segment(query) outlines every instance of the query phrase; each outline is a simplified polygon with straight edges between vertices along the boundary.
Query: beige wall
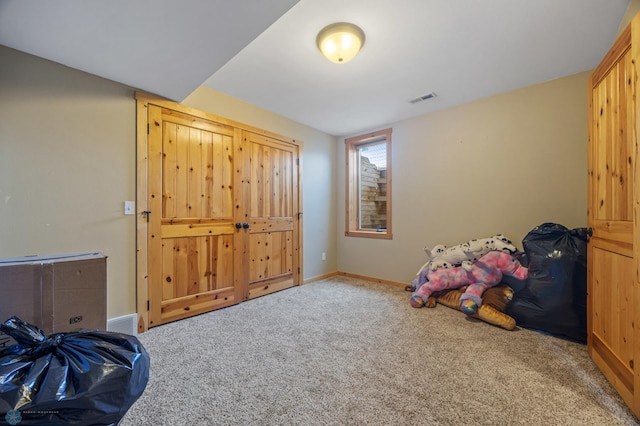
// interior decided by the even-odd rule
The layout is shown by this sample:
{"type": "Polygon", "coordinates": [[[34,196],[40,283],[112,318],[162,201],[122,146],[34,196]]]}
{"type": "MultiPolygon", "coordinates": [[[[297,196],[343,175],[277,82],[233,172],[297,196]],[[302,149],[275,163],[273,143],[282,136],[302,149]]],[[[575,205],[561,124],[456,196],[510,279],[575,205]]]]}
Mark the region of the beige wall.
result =
{"type": "Polygon", "coordinates": [[[620,25],[618,33],[619,34],[624,30],[631,21],[634,16],[640,11],[640,0],[630,0],[630,2],[623,18],[620,25]]]}
{"type": "Polygon", "coordinates": [[[184,100],[183,104],[217,115],[293,138],[303,143],[302,165],[303,199],[303,251],[304,257],[303,268],[305,280],[337,271],[336,232],[336,194],[334,190],[336,183],[336,138],[273,113],[206,87],[202,86],[184,100]],[[321,261],[323,252],[326,253],[326,261],[321,261]]]}
{"type": "Polygon", "coordinates": [[[107,313],[110,318],[135,312],[135,231],[134,216],[123,216],[123,200],[135,200],[135,107],[133,91],[119,84],[0,46],[0,162],[0,257],[100,251],[108,257],[107,313]]]}
{"type": "MultiPolygon", "coordinates": [[[[520,249],[522,239],[531,228],[546,222],[560,223],[570,228],[586,226],[587,98],[587,72],[495,96],[393,124],[392,153],[393,241],[344,237],[344,171],[338,174],[338,269],[347,272],[409,283],[425,260],[422,247],[440,244],[452,245],[474,238],[488,237],[496,233],[506,234],[520,249]]],[[[338,141],[338,164],[344,164],[344,138],[338,141]]]]}
{"type": "MultiPolygon", "coordinates": [[[[135,200],[136,172],[135,108],[134,91],[122,85],[0,46],[0,116],[0,257],[100,251],[108,256],[108,285],[107,316],[112,318],[135,312],[135,216],[123,216],[123,200],[135,200]]],[[[200,88],[188,99],[186,104],[238,121],[303,140],[304,274],[305,279],[337,271],[335,222],[336,138],[206,88],[200,88]],[[321,261],[321,252],[327,252],[327,261],[321,261]]]]}
{"type": "MultiPolygon", "coordinates": [[[[424,260],[422,247],[439,243],[452,244],[502,231],[518,245],[530,228],[547,221],[559,222],[571,228],[586,225],[586,88],[587,72],[393,124],[393,240],[389,241],[344,237],[344,141],[202,86],[185,100],[184,104],[303,141],[304,277],[308,279],[338,270],[408,283],[424,260]],[[327,252],[327,261],[321,261],[321,252],[327,252]]],[[[133,217],[122,215],[122,201],[135,199],[135,106],[133,90],[125,86],[0,46],[0,63],[13,65],[0,68],[0,257],[91,251],[100,251],[108,256],[108,314],[109,318],[135,312],[135,226],[133,217]]]]}

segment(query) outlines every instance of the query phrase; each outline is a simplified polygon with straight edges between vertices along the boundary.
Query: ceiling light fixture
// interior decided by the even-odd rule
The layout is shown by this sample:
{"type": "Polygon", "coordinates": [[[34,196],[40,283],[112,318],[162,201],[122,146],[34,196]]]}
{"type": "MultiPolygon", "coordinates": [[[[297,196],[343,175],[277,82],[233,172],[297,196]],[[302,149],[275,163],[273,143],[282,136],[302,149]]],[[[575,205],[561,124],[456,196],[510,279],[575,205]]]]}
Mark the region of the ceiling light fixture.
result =
{"type": "Polygon", "coordinates": [[[330,61],[336,63],[345,63],[352,59],[359,52],[363,45],[365,40],[365,35],[361,28],[351,23],[339,22],[327,26],[320,31],[316,39],[317,45],[324,56],[330,61]]]}

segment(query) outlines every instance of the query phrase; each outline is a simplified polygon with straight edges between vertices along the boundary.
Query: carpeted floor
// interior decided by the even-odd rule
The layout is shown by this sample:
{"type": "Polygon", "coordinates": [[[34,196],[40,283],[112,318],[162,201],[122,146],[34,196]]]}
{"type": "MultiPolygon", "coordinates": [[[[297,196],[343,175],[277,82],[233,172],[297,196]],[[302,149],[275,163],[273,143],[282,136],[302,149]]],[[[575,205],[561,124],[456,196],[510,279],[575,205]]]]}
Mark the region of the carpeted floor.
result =
{"type": "Polygon", "coordinates": [[[151,355],[150,379],[146,391],[122,420],[121,426],[166,425],[595,425],[640,425],[590,359],[585,346],[524,329],[507,331],[466,317],[463,313],[444,307],[415,309],[409,306],[409,293],[396,287],[339,277],[296,287],[231,307],[151,329],[138,337],[151,355]]]}

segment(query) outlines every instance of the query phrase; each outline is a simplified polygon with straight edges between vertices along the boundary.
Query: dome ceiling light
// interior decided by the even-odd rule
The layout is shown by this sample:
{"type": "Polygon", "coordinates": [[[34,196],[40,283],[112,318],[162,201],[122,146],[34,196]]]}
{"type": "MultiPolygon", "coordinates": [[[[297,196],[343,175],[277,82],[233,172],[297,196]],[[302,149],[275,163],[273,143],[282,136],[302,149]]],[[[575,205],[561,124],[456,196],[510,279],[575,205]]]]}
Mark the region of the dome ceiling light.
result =
{"type": "Polygon", "coordinates": [[[327,26],[320,31],[316,39],[317,45],[324,56],[330,61],[336,63],[345,63],[352,59],[360,50],[364,44],[365,36],[361,28],[351,23],[339,22],[327,26]]]}

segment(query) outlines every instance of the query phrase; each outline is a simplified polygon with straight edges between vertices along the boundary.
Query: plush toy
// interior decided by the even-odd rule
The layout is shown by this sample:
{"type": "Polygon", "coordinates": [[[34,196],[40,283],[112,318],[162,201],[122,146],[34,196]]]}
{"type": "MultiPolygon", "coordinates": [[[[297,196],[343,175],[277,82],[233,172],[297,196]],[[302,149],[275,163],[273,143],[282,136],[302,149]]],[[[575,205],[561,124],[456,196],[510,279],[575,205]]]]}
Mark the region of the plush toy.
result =
{"type": "MultiPolygon", "coordinates": [[[[512,301],[514,292],[512,288],[505,284],[501,283],[486,290],[482,295],[482,303],[479,307],[476,313],[471,316],[493,325],[509,330],[515,329],[516,325],[515,319],[504,313],[508,304],[512,301]]],[[[427,307],[436,307],[436,302],[459,311],[461,298],[465,291],[466,287],[461,288],[436,292],[428,299],[425,305],[427,307]]]]}
{"type": "Polygon", "coordinates": [[[482,239],[474,239],[458,245],[447,248],[443,245],[437,245],[432,249],[424,248],[428,260],[417,273],[418,277],[426,268],[433,270],[440,268],[448,268],[460,266],[464,266],[467,271],[471,270],[472,263],[476,261],[483,255],[491,251],[501,251],[513,254],[517,253],[517,248],[502,234],[497,234],[491,237],[482,239]]]}
{"type": "Polygon", "coordinates": [[[499,251],[491,251],[478,259],[472,266],[470,271],[465,270],[462,266],[453,268],[441,268],[434,271],[429,269],[426,274],[426,281],[413,292],[410,303],[415,307],[423,307],[434,291],[464,287],[469,286],[461,297],[460,309],[467,314],[473,315],[482,304],[481,296],[485,290],[500,283],[504,275],[511,276],[522,280],[528,277],[528,269],[522,266],[515,257],[510,254],[499,251]]]}
{"type": "MultiPolygon", "coordinates": [[[[477,311],[472,317],[507,330],[513,330],[517,327],[515,319],[505,313],[507,305],[513,300],[514,290],[506,284],[501,283],[486,290],[482,296],[482,304],[477,311]]],[[[466,289],[466,285],[460,288],[434,292],[428,299],[424,306],[428,308],[435,308],[438,303],[456,310],[460,310],[460,300],[466,289]]],[[[404,290],[411,291],[410,286],[406,286],[404,290]]]]}

